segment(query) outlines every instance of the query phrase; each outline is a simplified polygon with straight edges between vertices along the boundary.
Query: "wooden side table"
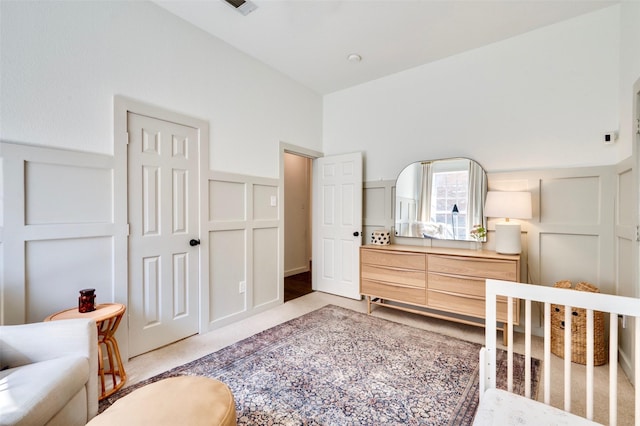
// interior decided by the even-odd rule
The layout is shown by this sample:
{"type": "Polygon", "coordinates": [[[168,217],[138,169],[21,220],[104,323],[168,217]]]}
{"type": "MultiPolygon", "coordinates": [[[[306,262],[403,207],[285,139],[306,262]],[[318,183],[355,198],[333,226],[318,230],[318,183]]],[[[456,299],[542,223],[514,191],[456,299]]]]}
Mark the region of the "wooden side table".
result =
{"type": "Polygon", "coordinates": [[[98,356],[99,368],[98,372],[101,380],[101,392],[99,398],[101,400],[109,396],[121,388],[126,383],[126,374],[119,350],[117,341],[114,335],[126,310],[125,305],[117,303],[106,303],[97,305],[95,311],[84,313],[80,313],[77,308],[68,309],[48,316],[44,321],[49,321],[82,318],[90,318],[95,320],[97,326],[98,336],[98,356]],[[102,345],[106,347],[109,369],[105,370],[104,362],[102,352],[102,345]],[[111,376],[113,386],[107,390],[105,376],[111,376]]]}

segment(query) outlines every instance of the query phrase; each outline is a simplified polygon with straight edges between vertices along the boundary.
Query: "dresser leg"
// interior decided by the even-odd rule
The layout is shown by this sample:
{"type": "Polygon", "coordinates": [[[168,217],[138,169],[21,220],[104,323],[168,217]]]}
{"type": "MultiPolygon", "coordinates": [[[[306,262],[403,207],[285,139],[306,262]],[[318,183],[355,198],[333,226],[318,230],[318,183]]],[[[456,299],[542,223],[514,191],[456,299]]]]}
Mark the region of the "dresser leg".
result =
{"type": "Polygon", "coordinates": [[[504,346],[507,346],[508,342],[508,334],[507,332],[508,326],[505,322],[505,324],[503,324],[503,342],[504,346]]]}
{"type": "Polygon", "coordinates": [[[370,316],[371,313],[371,296],[367,296],[367,311],[370,316]]]}

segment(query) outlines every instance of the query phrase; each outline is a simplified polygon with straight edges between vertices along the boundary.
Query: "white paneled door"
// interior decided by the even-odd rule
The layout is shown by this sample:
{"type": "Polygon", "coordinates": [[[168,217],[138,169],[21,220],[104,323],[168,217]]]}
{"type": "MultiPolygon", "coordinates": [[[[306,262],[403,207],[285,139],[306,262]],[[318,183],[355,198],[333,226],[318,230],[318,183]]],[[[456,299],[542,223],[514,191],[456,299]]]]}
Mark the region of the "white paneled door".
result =
{"type": "Polygon", "coordinates": [[[361,245],[362,219],[362,154],[356,153],[318,158],[313,168],[314,176],[314,219],[313,282],[316,290],[356,299],[360,299],[359,284],[359,249],[361,245]]]}
{"type": "Polygon", "coordinates": [[[130,357],[137,355],[197,333],[199,309],[198,282],[199,227],[198,218],[199,199],[198,178],[199,153],[197,129],[166,121],[129,112],[127,117],[129,138],[128,152],[129,254],[129,332],[130,357]]]}

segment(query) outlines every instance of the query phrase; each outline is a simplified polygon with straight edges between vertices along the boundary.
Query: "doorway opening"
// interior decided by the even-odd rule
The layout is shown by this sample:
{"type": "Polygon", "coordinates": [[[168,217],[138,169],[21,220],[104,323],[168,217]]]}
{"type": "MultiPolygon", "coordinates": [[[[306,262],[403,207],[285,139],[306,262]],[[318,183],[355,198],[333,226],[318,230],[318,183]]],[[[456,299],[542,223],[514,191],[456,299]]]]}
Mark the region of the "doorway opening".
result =
{"type": "Polygon", "coordinates": [[[287,151],[283,152],[284,173],[284,293],[284,303],[312,292],[312,277],[311,268],[312,246],[312,225],[311,216],[312,194],[312,169],[313,163],[312,158],[294,152],[287,151]]]}
{"type": "Polygon", "coordinates": [[[284,303],[288,302],[297,298],[313,292],[312,285],[312,275],[310,271],[289,276],[284,278],[284,303]]]}

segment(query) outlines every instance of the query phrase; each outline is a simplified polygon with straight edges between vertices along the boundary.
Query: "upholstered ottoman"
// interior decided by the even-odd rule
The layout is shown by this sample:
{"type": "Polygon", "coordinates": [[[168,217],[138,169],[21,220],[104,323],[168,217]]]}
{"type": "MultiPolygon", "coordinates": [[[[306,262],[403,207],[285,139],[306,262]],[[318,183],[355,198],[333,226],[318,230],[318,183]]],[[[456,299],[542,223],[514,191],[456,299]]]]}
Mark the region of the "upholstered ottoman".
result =
{"type": "Polygon", "coordinates": [[[201,425],[220,426],[236,425],[236,415],[234,398],[229,388],[223,383],[214,379],[196,376],[181,376],[161,380],[142,387],[119,399],[102,413],[91,420],[88,425],[93,426],[132,425],[188,425],[192,426],[201,425]]]}

